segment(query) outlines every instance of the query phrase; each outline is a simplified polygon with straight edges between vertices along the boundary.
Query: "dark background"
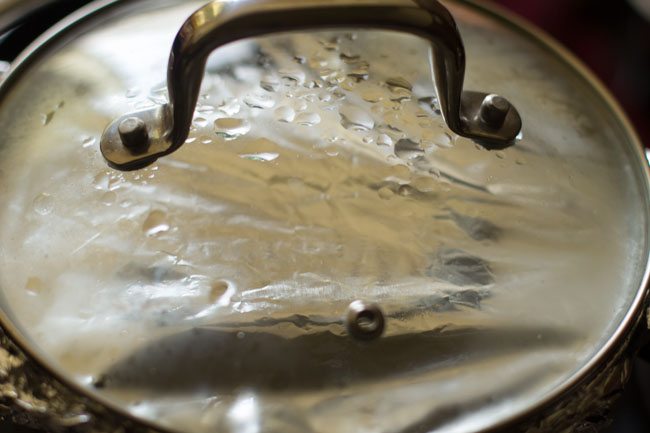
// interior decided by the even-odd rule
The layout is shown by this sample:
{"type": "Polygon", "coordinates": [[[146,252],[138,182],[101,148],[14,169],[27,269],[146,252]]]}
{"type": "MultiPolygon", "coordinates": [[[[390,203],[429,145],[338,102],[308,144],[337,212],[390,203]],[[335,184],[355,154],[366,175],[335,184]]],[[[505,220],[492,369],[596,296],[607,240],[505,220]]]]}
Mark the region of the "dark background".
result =
{"type": "MultiPolygon", "coordinates": [[[[495,0],[500,4],[544,29],[575,54],[595,72],[619,101],[635,126],[644,144],[650,147],[650,0],[495,0]]],[[[650,433],[650,363],[638,359],[635,364],[631,382],[615,409],[613,423],[605,433],[650,433]]],[[[43,31],[62,16],[88,2],[87,0],[59,0],[55,5],[30,16],[27,20],[0,38],[0,59],[9,61],[15,57],[33,37],[43,31]]],[[[34,432],[9,425],[0,421],[0,433],[17,433],[34,432]]]]}
{"type": "Polygon", "coordinates": [[[594,71],[619,101],[634,124],[646,147],[650,147],[650,0],[612,0],[608,1],[596,0],[498,0],[495,2],[532,22],[550,34],[576,55],[594,71]]]}

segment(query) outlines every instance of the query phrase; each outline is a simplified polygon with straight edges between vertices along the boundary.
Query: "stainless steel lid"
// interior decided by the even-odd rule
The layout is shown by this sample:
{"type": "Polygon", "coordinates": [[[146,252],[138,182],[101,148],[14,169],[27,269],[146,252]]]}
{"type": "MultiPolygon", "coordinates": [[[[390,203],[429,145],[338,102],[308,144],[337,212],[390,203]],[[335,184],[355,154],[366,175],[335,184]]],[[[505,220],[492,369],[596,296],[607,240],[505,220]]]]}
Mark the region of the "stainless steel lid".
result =
{"type": "Polygon", "coordinates": [[[121,115],[166,104],[166,63],[177,30],[202,1],[115,1],[95,4],[39,41],[22,59],[2,87],[0,115],[0,280],[3,324],[40,362],[93,397],[146,421],[182,432],[244,431],[285,432],[482,431],[518,415],[564,389],[605,350],[639,305],[647,262],[648,184],[637,142],[621,115],[590,77],[547,42],[495,14],[470,4],[448,3],[467,49],[466,88],[503,94],[519,110],[524,128],[512,146],[494,152],[452,132],[441,117],[431,74],[429,41],[397,32],[353,29],[282,34],[240,41],[219,49],[210,57],[189,136],[183,147],[139,171],[123,172],[108,167],[99,147],[103,129],[121,115]],[[385,328],[368,341],[357,338],[383,318],[385,328]]]}

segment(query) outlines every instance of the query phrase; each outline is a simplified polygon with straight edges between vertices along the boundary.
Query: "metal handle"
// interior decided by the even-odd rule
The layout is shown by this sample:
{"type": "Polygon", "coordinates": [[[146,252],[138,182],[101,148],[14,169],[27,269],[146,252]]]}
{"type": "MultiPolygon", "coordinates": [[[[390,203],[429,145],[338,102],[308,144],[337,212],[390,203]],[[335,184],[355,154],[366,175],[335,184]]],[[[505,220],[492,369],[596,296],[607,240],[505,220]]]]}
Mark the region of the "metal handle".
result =
{"type": "Polygon", "coordinates": [[[340,28],[368,28],[394,30],[414,34],[432,42],[434,78],[441,112],[449,128],[457,134],[478,140],[487,148],[504,148],[514,139],[521,129],[521,119],[516,109],[501,96],[462,90],[465,67],[465,51],[453,17],[448,10],[435,0],[216,0],[196,11],[184,24],[176,36],[170,56],[167,79],[170,102],[166,105],[120,117],[110,124],[102,136],[101,150],[109,165],[122,170],[136,169],[148,165],[160,157],[175,151],[184,143],[188,135],[198,97],[207,59],[211,52],[221,46],[241,39],[274,33],[307,29],[340,28]]]}

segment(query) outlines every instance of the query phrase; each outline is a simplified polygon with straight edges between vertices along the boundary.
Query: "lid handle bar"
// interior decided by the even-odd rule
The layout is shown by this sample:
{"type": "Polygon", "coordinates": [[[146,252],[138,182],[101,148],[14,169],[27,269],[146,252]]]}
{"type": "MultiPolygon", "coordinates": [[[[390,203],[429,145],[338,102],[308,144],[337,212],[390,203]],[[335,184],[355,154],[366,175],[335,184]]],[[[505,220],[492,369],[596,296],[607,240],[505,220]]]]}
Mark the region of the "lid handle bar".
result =
{"type": "Polygon", "coordinates": [[[384,29],[409,33],[426,39],[432,43],[433,73],[441,112],[449,128],[457,134],[477,140],[487,148],[504,148],[512,142],[521,129],[521,119],[515,108],[504,98],[486,93],[463,91],[465,64],[465,50],[455,22],[449,11],[436,0],[215,0],[193,13],[182,26],[173,44],[168,65],[167,80],[170,104],[119,117],[110,124],[102,136],[101,150],[109,165],[122,170],[132,170],[148,165],[160,157],[178,149],[187,139],[197,101],[208,56],[218,47],[241,39],[275,33],[311,29],[352,28],[384,29]]]}

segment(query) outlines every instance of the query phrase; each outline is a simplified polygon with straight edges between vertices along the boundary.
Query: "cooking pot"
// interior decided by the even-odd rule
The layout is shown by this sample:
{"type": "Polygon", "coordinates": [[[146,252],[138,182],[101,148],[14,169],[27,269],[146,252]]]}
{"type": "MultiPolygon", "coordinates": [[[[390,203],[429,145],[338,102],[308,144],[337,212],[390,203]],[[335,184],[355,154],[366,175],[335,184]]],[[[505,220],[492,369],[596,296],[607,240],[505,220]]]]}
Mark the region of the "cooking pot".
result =
{"type": "Polygon", "coordinates": [[[519,20],[482,3],[423,0],[352,0],[126,1],[113,0],[90,3],[37,39],[13,64],[0,87],[0,228],[1,399],[4,410],[18,421],[54,431],[91,432],[502,432],[595,431],[607,422],[608,410],[628,378],[630,363],[647,335],[648,221],[648,172],[640,143],[618,106],[590,73],[553,41],[519,20]]]}

